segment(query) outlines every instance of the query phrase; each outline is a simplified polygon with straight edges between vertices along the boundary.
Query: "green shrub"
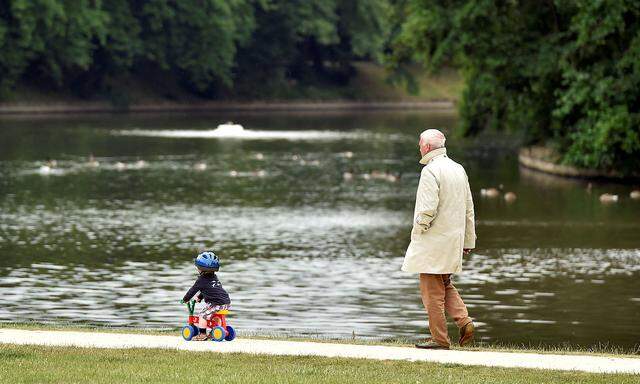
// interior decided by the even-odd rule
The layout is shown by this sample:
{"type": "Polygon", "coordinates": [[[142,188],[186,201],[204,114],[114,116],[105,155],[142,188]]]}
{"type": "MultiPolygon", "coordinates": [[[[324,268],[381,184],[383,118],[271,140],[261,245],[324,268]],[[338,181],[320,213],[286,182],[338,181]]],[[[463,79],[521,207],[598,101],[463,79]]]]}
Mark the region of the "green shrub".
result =
{"type": "Polygon", "coordinates": [[[567,1],[524,1],[457,0],[444,2],[432,0],[409,0],[399,3],[396,13],[401,25],[392,41],[391,66],[397,69],[407,62],[422,61],[431,71],[453,62],[464,71],[466,84],[461,105],[461,124],[465,134],[475,134],[484,129],[512,130],[523,131],[530,143],[546,143],[560,148],[565,163],[591,168],[613,169],[626,173],[639,172],[640,161],[640,2],[627,0],[567,1]]]}

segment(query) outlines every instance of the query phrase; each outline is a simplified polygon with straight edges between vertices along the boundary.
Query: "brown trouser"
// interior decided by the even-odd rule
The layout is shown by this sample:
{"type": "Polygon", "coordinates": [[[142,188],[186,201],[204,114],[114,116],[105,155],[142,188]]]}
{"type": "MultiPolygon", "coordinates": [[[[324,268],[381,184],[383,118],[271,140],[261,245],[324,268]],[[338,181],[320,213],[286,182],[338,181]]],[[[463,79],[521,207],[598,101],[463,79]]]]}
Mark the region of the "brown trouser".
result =
{"type": "Polygon", "coordinates": [[[429,320],[429,328],[433,341],[443,346],[450,346],[450,341],[448,336],[445,312],[454,320],[459,329],[472,321],[468,314],[467,309],[457,290],[450,281],[451,274],[430,274],[420,273],[420,289],[423,303],[427,312],[429,320]]]}

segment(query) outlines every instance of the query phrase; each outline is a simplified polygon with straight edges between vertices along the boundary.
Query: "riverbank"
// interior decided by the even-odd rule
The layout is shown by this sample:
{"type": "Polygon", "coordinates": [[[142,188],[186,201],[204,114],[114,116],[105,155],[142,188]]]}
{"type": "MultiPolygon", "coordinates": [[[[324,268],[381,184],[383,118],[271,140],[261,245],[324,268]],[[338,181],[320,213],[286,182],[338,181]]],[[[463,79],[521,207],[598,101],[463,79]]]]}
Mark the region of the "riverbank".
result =
{"type": "Polygon", "coordinates": [[[9,99],[0,100],[0,115],[14,114],[21,115],[46,114],[108,113],[115,112],[144,113],[150,112],[263,111],[335,111],[437,109],[454,110],[463,88],[462,77],[453,69],[445,69],[436,74],[431,74],[415,68],[413,72],[417,88],[415,93],[409,92],[403,85],[391,83],[388,79],[388,73],[381,65],[365,62],[358,62],[353,64],[357,72],[347,85],[342,86],[330,85],[295,85],[272,96],[254,99],[240,99],[232,95],[223,96],[218,100],[209,100],[198,97],[179,88],[158,87],[164,79],[145,80],[133,77],[119,95],[94,95],[87,98],[82,98],[67,91],[44,90],[33,84],[18,86],[9,99]]]}
{"type": "Polygon", "coordinates": [[[26,103],[0,103],[0,115],[70,114],[91,113],[112,113],[117,112],[140,113],[185,112],[232,111],[290,111],[294,112],[317,111],[353,111],[376,110],[434,110],[453,111],[455,107],[454,102],[445,100],[439,101],[382,101],[376,102],[354,101],[339,101],[323,101],[313,102],[307,101],[257,102],[195,102],[191,103],[165,102],[147,103],[130,105],[125,108],[104,102],[85,102],[36,104],[26,103]]]}
{"type": "Polygon", "coordinates": [[[617,180],[634,179],[640,178],[638,174],[627,176],[615,171],[605,171],[594,169],[588,169],[565,165],[560,163],[560,155],[552,149],[544,146],[531,146],[520,149],[518,157],[519,162],[523,167],[540,172],[561,177],[567,177],[589,179],[613,179],[617,180]]]}

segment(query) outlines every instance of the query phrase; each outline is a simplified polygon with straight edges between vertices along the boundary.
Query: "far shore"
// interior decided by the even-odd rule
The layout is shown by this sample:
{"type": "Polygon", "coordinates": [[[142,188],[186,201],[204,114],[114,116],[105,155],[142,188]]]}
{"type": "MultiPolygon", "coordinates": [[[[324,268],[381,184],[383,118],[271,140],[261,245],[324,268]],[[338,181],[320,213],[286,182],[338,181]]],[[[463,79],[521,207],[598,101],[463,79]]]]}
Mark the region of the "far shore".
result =
{"type": "Polygon", "coordinates": [[[360,111],[383,110],[432,110],[455,111],[455,103],[448,100],[418,101],[363,101],[336,100],[332,101],[259,101],[237,102],[215,101],[189,103],[169,102],[138,103],[127,106],[119,106],[106,102],[74,102],[52,103],[0,103],[0,115],[68,114],[95,113],[112,113],[116,112],[131,113],[193,112],[240,111],[277,111],[282,112],[329,111],[360,111]]]}
{"type": "Polygon", "coordinates": [[[526,168],[546,174],[564,178],[604,180],[627,181],[640,179],[640,174],[636,173],[625,175],[619,172],[612,170],[586,169],[563,164],[560,163],[560,155],[551,148],[543,146],[531,146],[521,148],[518,155],[519,164],[526,168]]]}

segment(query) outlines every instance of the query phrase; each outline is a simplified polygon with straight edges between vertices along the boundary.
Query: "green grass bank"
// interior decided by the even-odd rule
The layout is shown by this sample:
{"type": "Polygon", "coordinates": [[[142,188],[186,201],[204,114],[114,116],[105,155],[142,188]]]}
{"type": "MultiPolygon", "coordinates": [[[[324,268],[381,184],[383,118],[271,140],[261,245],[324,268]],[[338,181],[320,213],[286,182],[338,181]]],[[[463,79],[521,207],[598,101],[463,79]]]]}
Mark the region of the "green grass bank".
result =
{"type": "Polygon", "coordinates": [[[472,367],[460,365],[336,358],[273,356],[242,354],[218,354],[152,349],[99,349],[89,348],[0,345],[0,381],[7,383],[196,383],[208,382],[229,383],[447,383],[637,383],[638,376],[615,374],[598,374],[522,369],[512,369],[488,367],[472,367]]]}

